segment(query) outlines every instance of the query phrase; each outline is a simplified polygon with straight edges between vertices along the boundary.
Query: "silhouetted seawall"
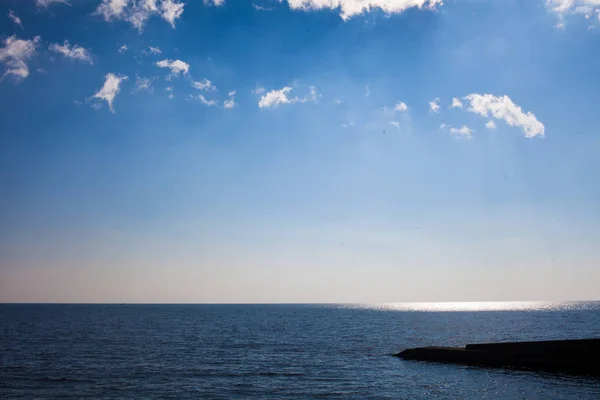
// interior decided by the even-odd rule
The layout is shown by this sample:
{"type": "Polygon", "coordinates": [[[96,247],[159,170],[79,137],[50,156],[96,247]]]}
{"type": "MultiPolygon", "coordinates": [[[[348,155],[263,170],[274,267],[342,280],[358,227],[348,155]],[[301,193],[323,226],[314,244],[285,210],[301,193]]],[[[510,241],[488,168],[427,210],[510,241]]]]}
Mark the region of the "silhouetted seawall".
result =
{"type": "Polygon", "coordinates": [[[463,348],[445,347],[424,347],[404,350],[397,355],[403,359],[452,363],[493,367],[499,367],[551,371],[600,376],[600,339],[581,339],[579,340],[566,340],[527,342],[517,342],[469,344],[463,348]]]}

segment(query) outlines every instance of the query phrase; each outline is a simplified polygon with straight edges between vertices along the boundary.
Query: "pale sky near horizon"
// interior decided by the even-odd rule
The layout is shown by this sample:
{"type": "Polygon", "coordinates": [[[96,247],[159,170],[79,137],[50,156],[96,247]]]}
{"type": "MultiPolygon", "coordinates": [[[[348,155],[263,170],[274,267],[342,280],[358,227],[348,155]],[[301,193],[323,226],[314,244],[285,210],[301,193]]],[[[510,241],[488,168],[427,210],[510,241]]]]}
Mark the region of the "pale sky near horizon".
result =
{"type": "Polygon", "coordinates": [[[600,102],[600,7],[595,0],[333,0],[210,0],[206,1],[154,0],[4,0],[0,10],[0,302],[229,303],[593,300],[600,299],[600,142],[598,106],[600,102]]]}

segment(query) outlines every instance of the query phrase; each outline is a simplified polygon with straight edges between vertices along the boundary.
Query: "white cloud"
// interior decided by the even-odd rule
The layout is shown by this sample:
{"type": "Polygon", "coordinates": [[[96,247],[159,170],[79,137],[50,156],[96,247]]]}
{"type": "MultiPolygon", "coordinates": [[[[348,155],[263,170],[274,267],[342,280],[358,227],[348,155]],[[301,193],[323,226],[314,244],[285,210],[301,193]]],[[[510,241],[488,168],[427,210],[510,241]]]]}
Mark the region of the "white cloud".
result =
{"type": "Polygon", "coordinates": [[[367,84],[365,88],[365,96],[368,97],[370,96],[370,82],[368,83],[367,84]]]}
{"type": "Polygon", "coordinates": [[[127,44],[126,46],[125,44],[121,46],[118,51],[120,52],[118,53],[122,53],[128,50],[127,44]]]}
{"type": "Polygon", "coordinates": [[[497,128],[497,127],[494,121],[490,120],[486,123],[485,127],[488,129],[493,130],[497,128]]]}
{"type": "Polygon", "coordinates": [[[180,3],[176,1],[170,0],[163,0],[161,9],[162,11],[161,15],[164,20],[170,23],[173,28],[175,28],[175,21],[180,18],[184,10],[184,3],[180,3]]]}
{"type": "Polygon", "coordinates": [[[537,120],[534,114],[530,112],[524,113],[521,108],[517,105],[507,96],[498,97],[488,94],[471,94],[463,98],[470,102],[470,107],[468,111],[487,117],[491,116],[495,118],[504,120],[508,125],[520,127],[524,132],[526,137],[544,136],[545,128],[543,124],[537,120]]]}
{"type": "Polygon", "coordinates": [[[0,61],[5,67],[5,71],[0,78],[1,82],[6,76],[11,75],[16,79],[25,79],[29,74],[29,69],[26,62],[36,54],[36,50],[39,45],[41,39],[38,35],[31,40],[25,40],[17,39],[14,35],[4,40],[4,47],[0,47],[0,61]]]}
{"type": "Polygon", "coordinates": [[[236,91],[234,90],[228,93],[229,99],[224,101],[224,108],[229,109],[231,109],[235,107],[237,103],[235,101],[236,91]]]}
{"type": "Polygon", "coordinates": [[[591,19],[596,14],[599,21],[600,21],[600,0],[546,0],[546,4],[551,10],[557,14],[559,21],[556,26],[558,29],[564,29],[565,25],[564,21],[566,17],[574,15],[581,15],[585,17],[585,19],[591,19]]]}
{"type": "Polygon", "coordinates": [[[203,81],[193,81],[192,79],[191,83],[192,87],[193,87],[199,90],[208,91],[217,91],[217,89],[210,80],[206,79],[201,80],[203,81]]]}
{"type": "Polygon", "coordinates": [[[262,11],[269,11],[273,10],[273,8],[264,6],[261,6],[254,3],[252,3],[253,6],[255,10],[262,11]]]}
{"type": "Polygon", "coordinates": [[[105,100],[108,104],[109,108],[112,113],[114,113],[113,103],[114,99],[120,91],[120,86],[122,82],[127,80],[129,78],[126,76],[117,76],[109,72],[105,77],[106,78],[103,87],[96,93],[91,97],[96,99],[105,100]]]}
{"type": "Polygon", "coordinates": [[[404,102],[400,101],[395,105],[394,109],[397,111],[401,112],[405,112],[408,110],[408,106],[404,102]]]}
{"type": "Polygon", "coordinates": [[[149,51],[151,54],[158,55],[162,54],[162,50],[158,47],[149,46],[149,51]]]}
{"type": "Polygon", "coordinates": [[[203,0],[204,5],[207,6],[213,5],[218,7],[223,5],[225,4],[225,0],[203,0]]]}
{"type": "Polygon", "coordinates": [[[64,4],[69,5],[71,4],[66,0],[36,0],[36,6],[39,7],[47,7],[52,4],[55,3],[60,3],[64,4]]]}
{"type": "Polygon", "coordinates": [[[217,105],[217,101],[213,99],[209,100],[208,100],[201,94],[197,94],[196,96],[192,95],[190,95],[190,98],[196,100],[200,101],[200,103],[206,106],[215,106],[217,105]]]}
{"type": "Polygon", "coordinates": [[[440,108],[439,103],[440,99],[439,98],[435,98],[434,100],[429,102],[429,104],[430,112],[434,113],[438,113],[440,108]]]}
{"type": "Polygon", "coordinates": [[[56,53],[61,54],[65,57],[70,59],[83,61],[88,63],[93,64],[89,50],[77,45],[71,46],[68,40],[65,40],[64,44],[60,45],[56,43],[49,46],[50,50],[56,53]]]}
{"type": "Polygon", "coordinates": [[[108,22],[114,19],[120,19],[125,17],[126,11],[129,1],[130,0],[102,0],[102,2],[95,11],[95,14],[100,15],[108,22]]]}
{"type": "Polygon", "coordinates": [[[310,94],[308,97],[298,98],[300,97],[289,97],[288,94],[292,91],[292,87],[287,86],[279,90],[273,90],[263,95],[260,100],[258,104],[260,108],[266,108],[271,107],[275,108],[279,106],[284,104],[303,103],[309,101],[316,101],[319,96],[314,86],[309,86],[310,94]]]}
{"type": "Polygon", "coordinates": [[[155,78],[149,78],[136,76],[136,80],[135,85],[133,92],[137,92],[144,91],[152,93],[154,90],[152,84],[155,78]]]}
{"type": "Polygon", "coordinates": [[[287,104],[296,102],[298,100],[288,98],[287,94],[292,90],[292,87],[287,86],[279,90],[273,90],[269,92],[262,96],[258,104],[260,108],[271,107],[277,107],[281,104],[287,104]]]}
{"type": "Polygon", "coordinates": [[[253,91],[252,89],[252,93],[255,94],[261,94],[265,92],[265,88],[263,87],[257,86],[253,91]]]}
{"type": "Polygon", "coordinates": [[[173,90],[173,87],[171,86],[169,86],[165,88],[165,91],[170,92],[174,91],[173,90]]]}
{"type": "Polygon", "coordinates": [[[473,130],[468,127],[463,125],[461,128],[451,128],[449,129],[451,133],[451,134],[456,135],[463,137],[470,138],[472,134],[473,130]]]}
{"type": "Polygon", "coordinates": [[[317,92],[317,90],[315,86],[309,86],[309,97],[306,98],[305,101],[317,101],[318,98],[322,96],[317,92]]]}
{"type": "Polygon", "coordinates": [[[22,22],[22,20],[15,14],[13,10],[9,10],[8,16],[13,22],[14,23],[24,29],[22,22]]]}
{"type": "Polygon", "coordinates": [[[463,108],[463,104],[462,103],[458,98],[454,97],[452,100],[452,104],[451,104],[450,108],[463,108]]]}
{"type": "Polygon", "coordinates": [[[184,75],[188,75],[190,65],[180,60],[174,60],[166,59],[161,61],[156,62],[156,65],[161,68],[167,68],[171,70],[171,74],[167,77],[170,78],[173,76],[178,76],[182,73],[184,75]]]}
{"type": "Polygon", "coordinates": [[[443,123],[442,123],[439,128],[442,130],[443,130],[449,127],[447,124],[443,123]]]}
{"type": "Polygon", "coordinates": [[[396,129],[400,130],[399,129],[399,127],[400,125],[398,121],[391,121],[388,123],[396,127],[396,129]]]}
{"type": "Polygon", "coordinates": [[[306,11],[310,10],[329,9],[333,10],[339,8],[341,17],[346,20],[352,17],[377,8],[388,14],[393,14],[400,13],[410,8],[417,8],[422,9],[435,10],[437,6],[443,5],[443,0],[287,0],[291,9],[297,9],[306,11]]]}
{"type": "Polygon", "coordinates": [[[108,22],[115,20],[123,20],[128,22],[141,32],[149,18],[154,15],[159,16],[170,24],[174,29],[176,20],[180,18],[184,10],[185,4],[174,0],[102,0],[102,2],[93,14],[102,16],[108,22]]]}

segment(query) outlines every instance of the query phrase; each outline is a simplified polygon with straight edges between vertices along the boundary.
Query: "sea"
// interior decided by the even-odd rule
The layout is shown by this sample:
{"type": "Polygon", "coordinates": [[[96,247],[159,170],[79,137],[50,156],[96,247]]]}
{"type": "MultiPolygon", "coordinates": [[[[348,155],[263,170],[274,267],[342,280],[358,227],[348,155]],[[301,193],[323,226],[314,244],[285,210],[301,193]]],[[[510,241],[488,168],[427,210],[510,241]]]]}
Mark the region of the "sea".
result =
{"type": "Polygon", "coordinates": [[[0,304],[0,399],[578,399],[600,399],[600,379],[559,374],[484,368],[403,360],[393,355],[407,348],[430,345],[461,346],[468,343],[555,339],[600,338],[600,302],[519,302],[512,303],[317,304],[297,305],[92,305],[0,304]]]}

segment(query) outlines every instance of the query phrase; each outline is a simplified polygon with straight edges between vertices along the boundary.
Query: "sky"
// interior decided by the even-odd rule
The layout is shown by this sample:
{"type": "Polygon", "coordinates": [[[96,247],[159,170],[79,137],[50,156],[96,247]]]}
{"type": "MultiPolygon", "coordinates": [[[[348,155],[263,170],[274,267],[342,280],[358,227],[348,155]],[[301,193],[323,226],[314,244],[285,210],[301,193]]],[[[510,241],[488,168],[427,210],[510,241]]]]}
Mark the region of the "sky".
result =
{"type": "Polygon", "coordinates": [[[597,300],[600,292],[600,114],[600,3],[596,0],[207,0],[2,0],[0,10],[0,302],[283,303],[571,300],[597,300]]]}

